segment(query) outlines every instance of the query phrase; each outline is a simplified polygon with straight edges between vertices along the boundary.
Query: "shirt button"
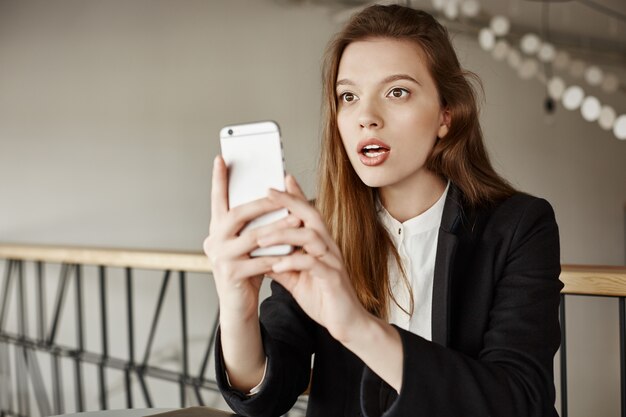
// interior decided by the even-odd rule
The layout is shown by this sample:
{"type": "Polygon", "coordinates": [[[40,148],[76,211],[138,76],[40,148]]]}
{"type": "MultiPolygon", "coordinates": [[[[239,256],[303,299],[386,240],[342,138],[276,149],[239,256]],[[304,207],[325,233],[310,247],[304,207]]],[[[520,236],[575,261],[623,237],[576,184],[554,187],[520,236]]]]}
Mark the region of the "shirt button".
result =
{"type": "Polygon", "coordinates": [[[398,234],[401,234],[401,230],[403,229],[399,228],[398,230],[398,234]]]}

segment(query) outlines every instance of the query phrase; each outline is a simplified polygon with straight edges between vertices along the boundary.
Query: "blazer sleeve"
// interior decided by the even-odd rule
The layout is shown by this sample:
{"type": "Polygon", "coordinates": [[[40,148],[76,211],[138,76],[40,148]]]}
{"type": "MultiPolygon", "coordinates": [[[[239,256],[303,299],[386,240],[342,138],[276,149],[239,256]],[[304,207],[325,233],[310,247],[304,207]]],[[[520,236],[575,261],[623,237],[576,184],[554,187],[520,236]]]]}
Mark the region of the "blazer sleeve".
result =
{"type": "Polygon", "coordinates": [[[231,387],[227,380],[223,358],[219,328],[216,340],[215,352],[216,378],[218,386],[227,404],[239,415],[253,417],[273,417],[285,414],[295,403],[299,395],[303,393],[309,384],[311,369],[311,356],[313,352],[313,339],[314,323],[301,309],[289,293],[277,282],[271,281],[272,295],[261,303],[260,315],[262,342],[268,362],[265,377],[258,392],[249,396],[231,387]]]}
{"type": "Polygon", "coordinates": [[[562,284],[559,280],[560,264],[558,229],[552,208],[545,200],[533,199],[523,212],[512,235],[502,275],[494,277],[494,294],[482,350],[476,358],[426,340],[410,332],[398,328],[403,346],[403,379],[399,395],[366,366],[361,381],[361,405],[364,415],[389,417],[417,415],[431,416],[522,417],[538,417],[557,416],[554,407],[553,359],[560,342],[560,329],[558,321],[558,309],[562,284]]]}

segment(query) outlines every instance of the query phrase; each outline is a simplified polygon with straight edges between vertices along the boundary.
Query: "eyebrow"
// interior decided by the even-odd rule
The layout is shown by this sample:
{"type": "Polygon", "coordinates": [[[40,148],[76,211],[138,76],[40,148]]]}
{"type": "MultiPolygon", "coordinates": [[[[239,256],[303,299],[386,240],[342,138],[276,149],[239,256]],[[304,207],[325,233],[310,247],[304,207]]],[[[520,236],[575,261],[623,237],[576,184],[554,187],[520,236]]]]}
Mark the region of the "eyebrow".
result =
{"type": "MultiPolygon", "coordinates": [[[[421,83],[414,78],[406,74],[395,74],[387,77],[382,80],[379,84],[385,84],[396,81],[402,80],[406,80],[417,84],[421,86],[421,83]]],[[[355,85],[355,83],[348,79],[342,79],[337,81],[336,86],[337,87],[341,85],[355,85]]]]}

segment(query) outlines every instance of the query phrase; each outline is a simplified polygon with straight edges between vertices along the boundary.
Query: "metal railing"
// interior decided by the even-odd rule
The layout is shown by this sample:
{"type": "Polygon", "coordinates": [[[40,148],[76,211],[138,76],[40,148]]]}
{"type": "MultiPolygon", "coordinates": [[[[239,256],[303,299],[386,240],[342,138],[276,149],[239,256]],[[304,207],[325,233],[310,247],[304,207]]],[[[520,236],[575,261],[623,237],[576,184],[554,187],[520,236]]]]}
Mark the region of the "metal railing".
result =
{"type": "MultiPolygon", "coordinates": [[[[205,405],[203,392],[219,393],[215,379],[207,374],[213,354],[218,318],[217,304],[206,307],[213,310],[211,323],[207,327],[207,341],[197,368],[191,370],[189,348],[189,324],[188,273],[197,273],[209,282],[211,269],[207,258],[203,254],[147,251],[4,245],[0,245],[0,260],[4,259],[4,275],[0,296],[0,416],[29,417],[87,411],[85,400],[85,387],[97,386],[98,409],[109,409],[110,385],[107,381],[107,371],[116,370],[122,372],[126,408],[156,406],[147,380],[159,380],[177,384],[179,388],[178,406],[205,405]],[[166,297],[173,285],[172,281],[178,281],[178,324],[180,357],[175,370],[151,364],[151,357],[159,323],[163,321],[163,313],[166,297]],[[161,276],[153,314],[149,323],[137,323],[136,306],[135,276],[138,270],[148,270],[161,276]],[[86,279],[97,281],[98,305],[90,305],[89,309],[98,311],[100,349],[87,349],[85,338],[86,321],[84,288],[86,279]],[[126,329],[126,358],[111,354],[111,338],[108,329],[121,323],[111,323],[110,305],[124,309],[126,329]],[[113,268],[123,272],[123,296],[112,301],[108,287],[108,274],[113,268]],[[47,310],[47,282],[51,278],[45,274],[52,264],[60,267],[52,309],[47,310]],[[76,342],[69,346],[58,341],[59,327],[72,318],[76,342]],[[73,363],[73,384],[65,382],[61,362],[68,360],[73,363]],[[142,353],[136,339],[138,325],[150,330],[142,353]],[[16,300],[14,308],[17,331],[12,332],[7,329],[7,318],[10,312],[12,299],[16,300]],[[63,314],[72,284],[74,311],[73,318],[63,314]],[[95,366],[97,371],[96,381],[84,377],[84,366],[95,366]],[[74,404],[66,404],[64,390],[72,384],[74,404]],[[26,267],[32,265],[30,281],[34,280],[34,289],[27,287],[26,267]],[[51,364],[46,378],[41,366],[42,356],[51,364]],[[36,300],[34,309],[29,309],[28,298],[29,289],[36,300]],[[86,277],[84,271],[87,266],[93,266],[97,272],[86,277]],[[28,327],[33,320],[36,324],[36,333],[28,327]]],[[[306,399],[300,399],[292,411],[296,415],[306,408],[306,399]]]]}
{"type": "Polygon", "coordinates": [[[562,336],[560,349],[561,417],[568,417],[567,339],[566,326],[566,296],[597,296],[615,298],[619,300],[619,334],[620,346],[619,350],[620,358],[620,389],[621,417],[626,417],[626,291],[626,267],[592,266],[585,266],[563,265],[560,279],[565,284],[561,293],[560,312],[560,323],[562,336]]]}
{"type": "MultiPolygon", "coordinates": [[[[217,305],[211,307],[214,311],[202,356],[195,369],[191,368],[189,351],[188,274],[197,273],[206,279],[212,271],[204,254],[192,253],[7,245],[0,245],[0,260],[5,259],[4,274],[0,295],[0,416],[30,417],[86,411],[84,388],[95,382],[84,379],[83,368],[87,363],[97,368],[98,409],[109,409],[109,385],[106,370],[113,369],[122,372],[126,407],[154,407],[154,402],[147,381],[153,379],[172,382],[179,386],[179,406],[204,405],[203,392],[218,393],[216,381],[207,375],[208,365],[212,359],[218,318],[217,305]],[[176,370],[150,364],[158,324],[162,319],[165,299],[176,278],[178,283],[179,337],[181,353],[176,370]],[[150,322],[139,324],[149,330],[142,355],[138,356],[136,337],[135,274],[137,270],[150,270],[162,274],[158,294],[150,322]],[[126,342],[127,358],[111,355],[110,314],[108,306],[112,303],[107,286],[110,269],[123,270],[124,313],[127,329],[126,342]],[[86,348],[85,338],[84,271],[86,266],[94,266],[96,273],[89,277],[97,282],[98,306],[89,306],[99,311],[100,352],[86,348]],[[75,342],[71,347],[57,341],[70,283],[74,283],[74,318],[75,342]],[[65,404],[63,373],[60,366],[63,359],[73,363],[74,405],[65,404]],[[50,321],[47,316],[47,284],[46,267],[60,265],[50,321]],[[31,265],[34,282],[36,333],[29,328],[32,319],[27,300],[26,265],[31,265]],[[12,292],[14,292],[17,332],[11,332],[6,328],[12,292]],[[40,362],[41,355],[47,356],[50,363],[49,378],[45,378],[40,362]],[[11,363],[11,346],[14,359],[11,363]]],[[[595,296],[614,297],[619,300],[621,387],[621,416],[626,417],[626,267],[577,266],[563,265],[560,279],[565,285],[561,293],[560,315],[562,338],[560,353],[561,373],[561,416],[568,417],[567,377],[566,296],[595,296]]],[[[306,399],[300,399],[292,411],[302,413],[306,407],[306,399]]]]}

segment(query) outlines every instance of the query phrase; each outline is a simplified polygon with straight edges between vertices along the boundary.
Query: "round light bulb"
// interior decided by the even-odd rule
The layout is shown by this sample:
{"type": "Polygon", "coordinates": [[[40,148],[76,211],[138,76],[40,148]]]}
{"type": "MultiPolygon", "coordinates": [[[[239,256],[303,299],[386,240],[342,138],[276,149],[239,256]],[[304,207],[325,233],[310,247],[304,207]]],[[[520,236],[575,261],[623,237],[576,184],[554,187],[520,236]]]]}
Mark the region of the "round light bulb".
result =
{"type": "Polygon", "coordinates": [[[616,137],[620,140],[626,140],[626,114],[621,114],[615,121],[613,128],[613,132],[616,137]]]}
{"type": "Polygon", "coordinates": [[[582,116],[586,121],[593,122],[599,119],[601,108],[601,104],[599,100],[595,97],[591,96],[587,96],[583,101],[581,108],[581,112],[582,116]]]}
{"type": "Polygon", "coordinates": [[[606,74],[602,82],[601,86],[604,91],[608,93],[613,93],[617,91],[619,87],[620,82],[618,78],[615,74],[609,73],[610,74],[606,74]]]}
{"type": "Polygon", "coordinates": [[[562,102],[564,107],[569,110],[575,110],[581,105],[584,98],[584,92],[582,88],[578,86],[569,86],[564,92],[562,96],[562,102]]]}
{"type": "Polygon", "coordinates": [[[545,43],[543,44],[542,44],[538,52],[538,58],[543,62],[551,62],[555,59],[556,51],[553,45],[549,43],[545,43]]]}
{"type": "Polygon", "coordinates": [[[463,15],[472,18],[476,17],[479,14],[480,10],[480,5],[478,1],[476,0],[465,0],[461,5],[461,11],[463,15]]]}
{"type": "Polygon", "coordinates": [[[491,19],[490,26],[496,36],[503,36],[507,35],[510,29],[510,21],[504,16],[499,15],[495,16],[491,19]]]}
{"type": "Polygon", "coordinates": [[[604,75],[602,70],[594,65],[587,68],[585,72],[585,79],[589,85],[593,86],[597,86],[601,84],[603,80],[604,75]]]}
{"type": "Polygon", "coordinates": [[[555,100],[560,100],[566,88],[565,82],[559,77],[554,77],[548,81],[547,87],[548,93],[551,98],[555,100]]]}
{"type": "Polygon", "coordinates": [[[511,49],[507,57],[507,61],[510,66],[515,69],[516,69],[520,66],[521,62],[521,57],[520,53],[516,50],[515,49],[511,49]]]}
{"type": "Polygon", "coordinates": [[[444,7],[443,12],[447,19],[454,20],[458,17],[459,13],[459,6],[457,1],[455,0],[451,0],[447,2],[447,3],[444,7]]]}
{"type": "Polygon", "coordinates": [[[520,46],[523,52],[529,55],[533,55],[537,53],[541,46],[541,42],[540,38],[536,35],[532,33],[528,33],[522,37],[520,42],[520,46]]]}
{"type": "Polygon", "coordinates": [[[508,54],[510,49],[509,45],[506,41],[501,39],[496,42],[494,47],[492,51],[492,56],[498,61],[500,61],[506,58],[508,54]]]}
{"type": "Polygon", "coordinates": [[[523,79],[527,80],[532,78],[538,73],[539,67],[537,60],[532,58],[528,58],[522,62],[520,66],[518,71],[518,75],[523,79]]]}
{"type": "Polygon", "coordinates": [[[569,64],[570,62],[570,58],[568,53],[564,51],[558,51],[555,55],[553,63],[554,67],[558,70],[562,70],[566,68],[569,64]]]}
{"type": "Polygon", "coordinates": [[[602,129],[607,130],[611,130],[614,124],[616,117],[616,113],[614,109],[608,105],[604,105],[601,110],[598,120],[598,123],[602,129]]]}
{"type": "Polygon", "coordinates": [[[495,36],[492,30],[488,28],[482,28],[479,33],[479,44],[483,50],[488,51],[494,48],[495,44],[495,36]]]}
{"type": "Polygon", "coordinates": [[[432,4],[434,9],[438,11],[442,11],[448,2],[447,0],[432,0],[432,4]]]}
{"type": "Polygon", "coordinates": [[[578,78],[579,78],[584,74],[585,70],[585,64],[583,61],[579,60],[575,60],[571,62],[570,69],[570,73],[573,77],[578,78]]]}

